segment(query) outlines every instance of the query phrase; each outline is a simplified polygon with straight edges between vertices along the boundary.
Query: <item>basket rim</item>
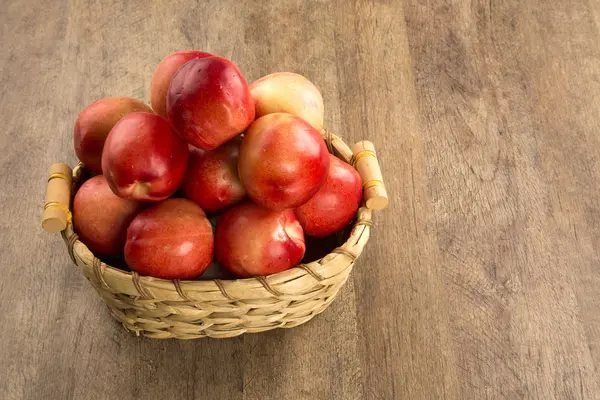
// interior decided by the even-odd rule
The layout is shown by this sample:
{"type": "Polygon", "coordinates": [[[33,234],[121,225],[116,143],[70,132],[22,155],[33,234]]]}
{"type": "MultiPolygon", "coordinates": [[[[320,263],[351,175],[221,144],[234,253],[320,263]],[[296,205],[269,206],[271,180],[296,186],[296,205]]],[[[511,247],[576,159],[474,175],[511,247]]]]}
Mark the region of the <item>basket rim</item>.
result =
{"type": "MultiPolygon", "coordinates": [[[[241,298],[234,293],[248,292],[242,298],[265,298],[265,290],[276,297],[302,292],[301,287],[315,288],[315,281],[322,284],[341,273],[348,273],[347,269],[352,267],[355,261],[360,255],[367,241],[372,225],[372,210],[366,207],[363,201],[356,214],[357,218],[353,224],[350,234],[343,244],[325,256],[312,262],[299,264],[287,270],[269,275],[234,279],[170,280],[140,275],[136,272],[125,271],[105,263],[95,256],[85,244],[80,241],[71,220],[62,234],[72,260],[76,265],[89,267],[91,277],[104,287],[112,291],[121,292],[147,299],[157,299],[152,290],[176,292],[172,299],[195,301],[188,296],[189,292],[202,292],[206,294],[214,293],[215,300],[225,298],[231,301],[241,298]],[[301,290],[282,292],[278,289],[289,284],[301,290]],[[123,281],[131,282],[128,287],[124,289],[123,281]],[[345,262],[333,262],[341,257],[345,262]],[[122,283],[117,285],[119,289],[115,290],[114,285],[118,282],[122,283]],[[258,289],[259,295],[250,295],[258,289]],[[366,240],[361,238],[366,234],[366,240]],[[305,284],[298,282],[303,280],[305,284]]],[[[326,142],[329,152],[351,165],[352,151],[342,139],[324,128],[321,133],[326,142]]],[[[75,189],[85,166],[80,162],[73,170],[73,188],[75,189]]],[[[75,197],[75,190],[72,190],[71,198],[75,197]]]]}

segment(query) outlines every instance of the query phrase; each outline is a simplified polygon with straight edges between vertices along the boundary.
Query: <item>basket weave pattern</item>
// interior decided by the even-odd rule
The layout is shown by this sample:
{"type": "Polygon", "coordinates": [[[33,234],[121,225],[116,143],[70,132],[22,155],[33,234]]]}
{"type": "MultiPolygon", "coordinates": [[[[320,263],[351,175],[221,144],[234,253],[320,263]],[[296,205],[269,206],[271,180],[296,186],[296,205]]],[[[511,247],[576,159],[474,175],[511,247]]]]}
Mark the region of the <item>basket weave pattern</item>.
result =
{"type": "MultiPolygon", "coordinates": [[[[277,328],[289,328],[305,323],[326,309],[348,278],[354,264],[368,241],[372,224],[372,210],[362,206],[358,211],[356,221],[346,242],[323,258],[313,262],[299,265],[289,270],[264,277],[232,280],[206,280],[190,281],[166,280],[143,276],[133,272],[128,272],[109,266],[93,255],[79,239],[70,221],[62,234],[72,260],[81,270],[106,303],[114,317],[128,330],[136,334],[156,338],[194,339],[204,337],[225,338],[232,337],[248,332],[260,332],[277,328]]],[[[347,162],[351,162],[352,152],[340,138],[324,130],[324,135],[330,152],[347,162]]],[[[81,183],[83,166],[79,165],[73,171],[73,187],[77,188],[81,183]]]]}

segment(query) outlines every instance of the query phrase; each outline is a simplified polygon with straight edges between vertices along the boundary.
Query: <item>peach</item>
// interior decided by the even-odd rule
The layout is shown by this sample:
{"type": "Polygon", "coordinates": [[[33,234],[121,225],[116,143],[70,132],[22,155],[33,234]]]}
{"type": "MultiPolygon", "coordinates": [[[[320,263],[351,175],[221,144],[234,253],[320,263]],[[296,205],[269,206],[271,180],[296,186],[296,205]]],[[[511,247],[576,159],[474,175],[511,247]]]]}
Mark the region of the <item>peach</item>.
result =
{"type": "Polygon", "coordinates": [[[332,234],[344,228],[353,218],[360,204],[362,196],[362,180],[357,171],[348,164],[330,154],[330,165],[328,175],[325,183],[315,195],[306,203],[295,210],[297,217],[306,234],[317,237],[324,237],[332,234]]]}
{"type": "Polygon", "coordinates": [[[148,113],[130,113],[121,119],[111,131],[106,141],[102,158],[102,169],[109,185],[115,194],[121,197],[142,201],[159,201],[167,198],[176,191],[184,177],[188,160],[188,146],[173,133],[167,120],[157,115],[148,113]]]}
{"type": "Polygon", "coordinates": [[[254,102],[251,97],[247,82],[237,67],[228,60],[220,57],[213,56],[204,58],[196,58],[183,65],[172,78],[167,97],[167,110],[170,122],[174,129],[184,141],[198,148],[205,150],[211,150],[228,141],[245,130],[255,117],[254,102]]]}
{"type": "Polygon", "coordinates": [[[206,151],[191,147],[187,171],[180,189],[184,196],[194,201],[207,212],[216,212],[223,211],[238,203],[245,197],[246,193],[239,179],[237,167],[239,153],[240,141],[235,139],[211,151],[206,151]]]}
{"type": "Polygon", "coordinates": [[[193,59],[198,58],[210,57],[211,54],[200,51],[192,50],[187,51],[181,51],[173,53],[164,58],[157,66],[152,78],[150,91],[151,95],[151,102],[152,108],[156,114],[166,118],[168,117],[166,103],[166,101],[169,85],[173,76],[182,65],[193,59]]]}
{"type": "Polygon", "coordinates": [[[204,212],[200,207],[190,200],[172,198],[156,204],[141,212],[131,223],[127,231],[127,238],[125,246],[125,260],[131,269],[141,274],[164,279],[193,279],[199,276],[207,269],[213,258],[213,252],[214,244],[212,227],[204,212]]]}
{"type": "Polygon", "coordinates": [[[286,270],[297,264],[303,257],[305,250],[304,234],[293,210],[277,211],[272,211],[249,202],[245,202],[229,210],[218,220],[215,232],[215,242],[216,258],[219,263],[230,272],[239,277],[262,276],[286,270]]]}
{"type": "Polygon", "coordinates": [[[308,201],[319,189],[325,181],[329,165],[329,158],[326,145],[322,137],[312,126],[302,119],[291,114],[276,113],[266,115],[256,120],[245,133],[240,150],[238,169],[242,183],[251,199],[264,207],[275,210],[298,207],[308,201]]]}
{"type": "Polygon", "coordinates": [[[319,131],[323,128],[324,110],[323,99],[320,92],[308,79],[301,75],[290,72],[281,72],[268,75],[261,78],[250,85],[250,91],[255,103],[256,116],[257,118],[268,114],[280,112],[293,114],[304,119],[316,129],[319,131]]]}
{"type": "Polygon", "coordinates": [[[80,161],[84,163],[87,168],[97,173],[102,173],[101,160],[104,144],[109,133],[116,123],[125,115],[132,112],[153,112],[146,104],[136,99],[127,97],[111,97],[96,102],[88,106],[79,114],[74,127],[74,146],[76,154],[80,161]]]}
{"type": "Polygon", "coordinates": [[[89,179],[81,185],[74,198],[73,205],[73,221],[75,230],[78,234],[81,241],[97,256],[117,257],[123,254],[127,230],[130,223],[143,208],[143,204],[130,200],[120,198],[111,191],[104,176],[99,175],[89,179]]]}

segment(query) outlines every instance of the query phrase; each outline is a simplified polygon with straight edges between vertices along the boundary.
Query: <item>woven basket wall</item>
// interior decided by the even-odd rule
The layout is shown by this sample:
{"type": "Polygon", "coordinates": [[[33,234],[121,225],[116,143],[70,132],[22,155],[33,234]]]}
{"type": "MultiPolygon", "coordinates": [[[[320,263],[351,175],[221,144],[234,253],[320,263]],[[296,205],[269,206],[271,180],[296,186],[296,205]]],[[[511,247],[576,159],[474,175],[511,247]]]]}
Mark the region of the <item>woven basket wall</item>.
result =
{"type": "MultiPolygon", "coordinates": [[[[222,280],[172,281],[143,276],[109,266],[99,259],[80,241],[70,221],[62,234],[72,260],[77,265],[106,303],[114,317],[128,330],[136,334],[156,338],[192,339],[205,337],[228,338],[248,332],[260,332],[278,328],[289,328],[305,323],[327,308],[345,282],[368,240],[372,224],[372,210],[361,206],[349,236],[345,243],[323,258],[273,275],[246,279],[222,280]]],[[[351,162],[352,152],[340,138],[328,132],[322,131],[330,152],[347,162],[351,162]]],[[[81,183],[84,166],[79,165],[73,171],[73,185],[72,196],[81,183]]]]}

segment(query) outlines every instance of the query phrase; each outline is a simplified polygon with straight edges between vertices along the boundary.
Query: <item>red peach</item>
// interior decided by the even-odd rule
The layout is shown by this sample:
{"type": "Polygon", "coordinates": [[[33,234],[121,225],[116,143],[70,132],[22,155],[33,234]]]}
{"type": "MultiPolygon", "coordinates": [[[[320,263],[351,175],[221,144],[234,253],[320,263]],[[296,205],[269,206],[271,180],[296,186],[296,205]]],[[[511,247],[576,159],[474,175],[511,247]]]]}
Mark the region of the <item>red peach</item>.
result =
{"type": "Polygon", "coordinates": [[[304,236],[301,226],[292,210],[278,211],[272,211],[248,202],[237,206],[228,211],[218,220],[215,235],[215,243],[216,257],[219,263],[230,272],[240,277],[260,276],[284,271],[296,265],[303,257],[305,250],[304,236]]]}
{"type": "Polygon", "coordinates": [[[255,115],[254,104],[246,81],[242,74],[234,64],[223,58],[214,56],[191,60],[182,66],[172,78],[167,97],[167,110],[170,122],[181,138],[191,145],[204,150],[211,150],[228,141],[245,130],[254,119],[255,115]]]}
{"type": "Polygon", "coordinates": [[[326,145],[320,134],[304,120],[291,114],[275,113],[258,118],[245,133],[241,146],[238,167],[241,181],[252,200],[264,207],[276,210],[298,207],[308,201],[319,189],[325,181],[329,165],[329,159],[326,145]]]}
{"type": "Polygon", "coordinates": [[[255,102],[256,117],[278,112],[289,113],[302,118],[319,131],[323,128],[324,108],[323,99],[320,92],[308,79],[301,75],[290,72],[280,72],[271,74],[261,78],[250,85],[250,90],[255,102]]]}
{"type": "Polygon", "coordinates": [[[97,173],[102,173],[101,160],[103,148],[104,144],[109,133],[116,123],[125,115],[132,112],[153,112],[146,104],[136,99],[127,97],[112,97],[98,101],[86,107],[79,115],[74,127],[74,146],[78,159],[83,162],[87,168],[97,173]]]}
{"type": "Polygon", "coordinates": [[[235,139],[211,151],[206,151],[191,147],[187,171],[180,188],[184,195],[198,204],[207,212],[215,212],[222,211],[238,203],[245,197],[246,193],[239,179],[237,167],[239,153],[240,141],[235,139]]]}
{"type": "Polygon", "coordinates": [[[344,228],[353,218],[360,204],[362,196],[362,180],[357,171],[348,164],[330,154],[330,166],[326,182],[316,194],[306,203],[296,209],[296,214],[305,233],[312,236],[323,237],[330,235],[344,228]]]}
{"type": "Polygon", "coordinates": [[[193,59],[199,58],[209,57],[213,55],[200,51],[190,50],[188,51],[181,51],[173,53],[164,58],[157,66],[152,78],[150,91],[151,93],[151,102],[152,108],[156,114],[166,118],[168,117],[166,103],[166,101],[169,85],[173,76],[182,65],[193,59]]]}
{"type": "Polygon", "coordinates": [[[131,269],[141,274],[164,279],[193,279],[199,276],[207,269],[213,258],[214,242],[212,228],[204,212],[200,207],[190,200],[172,198],[154,205],[139,214],[131,223],[127,231],[127,240],[125,246],[125,260],[131,269]]]}
{"type": "Polygon", "coordinates": [[[138,212],[144,208],[143,204],[130,200],[120,198],[111,191],[104,176],[99,175],[89,179],[81,185],[74,198],[73,205],[73,221],[75,229],[81,240],[94,254],[109,257],[116,257],[122,255],[125,243],[127,228],[138,212]]]}
{"type": "Polygon", "coordinates": [[[146,113],[130,113],[121,119],[111,131],[106,141],[102,158],[102,166],[103,172],[112,190],[120,197],[143,201],[159,201],[167,198],[176,191],[184,176],[188,160],[188,146],[173,133],[167,120],[154,114],[146,113]]]}

